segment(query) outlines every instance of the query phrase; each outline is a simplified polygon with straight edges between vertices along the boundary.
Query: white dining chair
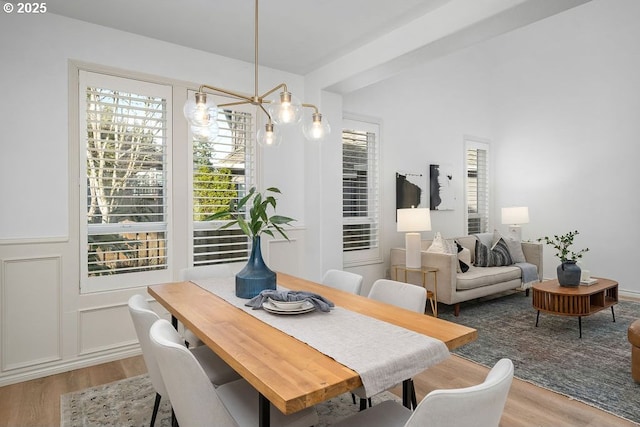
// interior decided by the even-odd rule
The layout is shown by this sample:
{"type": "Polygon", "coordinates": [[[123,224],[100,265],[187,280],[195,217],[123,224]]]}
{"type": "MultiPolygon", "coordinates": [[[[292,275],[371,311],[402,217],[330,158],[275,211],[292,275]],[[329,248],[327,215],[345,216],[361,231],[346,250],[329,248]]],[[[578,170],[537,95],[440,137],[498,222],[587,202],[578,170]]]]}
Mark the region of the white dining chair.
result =
{"type": "MultiPolygon", "coordinates": [[[[176,415],[180,427],[220,426],[218,427],[259,426],[258,401],[258,392],[246,381],[242,379],[225,384],[215,388],[208,379],[206,373],[191,352],[183,346],[179,335],[167,320],[161,319],[154,323],[150,331],[150,339],[156,359],[176,415]]],[[[308,427],[317,424],[319,419],[315,408],[308,408],[286,416],[272,405],[270,411],[270,425],[274,427],[308,427]]]]}
{"type": "Polygon", "coordinates": [[[330,269],[325,272],[322,280],[322,284],[336,289],[355,294],[360,294],[363,280],[362,276],[355,273],[334,269],[330,269]]]}
{"type": "MultiPolygon", "coordinates": [[[[154,425],[161,399],[168,396],[167,391],[151,346],[149,335],[150,328],[160,317],[151,308],[144,296],[138,294],[132,296],[128,301],[128,307],[142,351],[144,361],[151,381],[156,393],[153,411],[150,426],[154,425]]],[[[207,346],[200,346],[189,350],[205,369],[210,382],[216,385],[239,379],[239,375],[212,351],[207,346]]]]}
{"type": "Polygon", "coordinates": [[[511,360],[505,358],[498,361],[490,371],[483,383],[470,387],[455,389],[441,389],[430,392],[420,403],[413,412],[396,401],[385,401],[367,410],[346,418],[335,424],[334,427],[437,427],[498,427],[502,416],[513,377],[514,367],[511,360]]]}
{"type": "Polygon", "coordinates": [[[368,296],[369,298],[390,304],[412,311],[420,313],[424,313],[426,305],[426,288],[412,284],[386,279],[378,279],[373,284],[368,296]]]}
{"type": "MultiPolygon", "coordinates": [[[[387,279],[379,279],[374,282],[367,297],[383,302],[423,314],[425,310],[427,294],[425,288],[415,285],[387,279]]],[[[363,386],[352,391],[352,396],[358,396],[360,399],[360,410],[366,409],[367,400],[371,408],[371,401],[370,396],[366,396],[363,386]]],[[[408,379],[411,393],[411,397],[414,407],[416,406],[415,390],[411,379],[408,379]]]]}

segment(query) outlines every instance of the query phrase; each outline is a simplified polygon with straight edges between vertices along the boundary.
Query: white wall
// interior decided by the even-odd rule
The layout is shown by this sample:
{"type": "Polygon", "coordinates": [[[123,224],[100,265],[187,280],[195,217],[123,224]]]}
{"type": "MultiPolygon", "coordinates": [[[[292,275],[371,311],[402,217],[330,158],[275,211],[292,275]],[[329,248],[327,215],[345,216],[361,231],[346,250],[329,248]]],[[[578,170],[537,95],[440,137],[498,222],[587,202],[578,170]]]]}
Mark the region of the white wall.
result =
{"type": "MultiPolygon", "coordinates": [[[[131,355],[138,352],[135,335],[126,308],[127,299],[135,292],[145,293],[145,288],[86,294],[79,294],[79,252],[77,214],[79,209],[73,202],[73,183],[78,180],[70,172],[69,122],[76,119],[69,116],[69,61],[95,64],[192,83],[193,87],[206,83],[253,94],[254,68],[250,64],[49,14],[34,16],[0,14],[0,92],[3,98],[0,107],[0,277],[0,385],[19,381],[131,355]]],[[[284,195],[279,197],[278,212],[297,219],[296,229],[289,233],[293,243],[289,245],[276,240],[265,242],[265,257],[272,268],[307,277],[306,235],[320,236],[321,210],[310,225],[306,220],[307,168],[318,170],[319,158],[306,156],[306,143],[300,134],[287,130],[281,147],[260,154],[261,185],[279,187],[284,195]]],[[[260,69],[261,92],[285,81],[290,90],[303,100],[305,89],[303,77],[266,69],[260,69]]],[[[339,117],[339,112],[327,112],[329,116],[339,117]]],[[[176,272],[183,266],[175,265],[176,272]]]]}
{"type": "MultiPolygon", "coordinates": [[[[593,274],[618,280],[621,290],[640,293],[640,284],[636,279],[635,244],[640,236],[640,229],[634,225],[640,212],[640,201],[636,195],[638,181],[637,160],[640,155],[640,72],[640,25],[640,2],[633,0],[601,0],[591,2],[489,43],[486,51],[495,58],[491,84],[493,95],[492,109],[497,146],[496,206],[529,204],[531,223],[523,228],[523,236],[530,238],[579,230],[575,248],[589,247],[590,251],[582,259],[583,265],[593,274]]],[[[551,247],[545,247],[545,276],[554,277],[558,262],[551,247]]]]}
{"type": "MultiPolygon", "coordinates": [[[[523,227],[523,237],[531,239],[578,229],[581,233],[576,240],[576,248],[590,247],[582,261],[592,274],[619,280],[621,292],[640,294],[640,284],[635,279],[635,246],[640,234],[635,222],[640,211],[640,201],[635,196],[637,184],[636,164],[640,149],[638,138],[640,134],[640,42],[640,2],[633,0],[595,0],[583,5],[481,44],[447,56],[382,83],[344,97],[345,110],[382,117],[384,121],[384,144],[385,236],[392,245],[402,245],[402,236],[395,232],[393,175],[396,170],[422,170],[432,161],[453,163],[457,176],[461,178],[463,134],[492,139],[493,181],[493,221],[496,228],[505,230],[499,219],[501,206],[529,205],[531,223],[523,227]]],[[[457,181],[458,200],[455,212],[435,212],[432,218],[432,229],[450,237],[459,235],[463,229],[462,179],[457,181]]],[[[545,250],[545,277],[555,277],[556,259],[548,246],[545,250]]]]}
{"type": "Polygon", "coordinates": [[[440,232],[444,236],[461,236],[464,229],[464,192],[463,187],[464,135],[470,135],[484,139],[492,137],[490,111],[486,108],[490,95],[487,85],[487,57],[471,51],[461,55],[452,55],[406,73],[398,77],[344,97],[344,111],[355,112],[383,119],[381,143],[381,162],[382,203],[384,222],[383,230],[385,265],[360,267],[358,273],[380,278],[388,274],[389,248],[404,246],[404,234],[396,231],[396,208],[395,175],[396,171],[422,173],[428,207],[428,184],[429,164],[449,164],[453,166],[456,202],[454,211],[431,211],[432,231],[422,233],[424,238],[432,238],[435,232],[440,232]]]}

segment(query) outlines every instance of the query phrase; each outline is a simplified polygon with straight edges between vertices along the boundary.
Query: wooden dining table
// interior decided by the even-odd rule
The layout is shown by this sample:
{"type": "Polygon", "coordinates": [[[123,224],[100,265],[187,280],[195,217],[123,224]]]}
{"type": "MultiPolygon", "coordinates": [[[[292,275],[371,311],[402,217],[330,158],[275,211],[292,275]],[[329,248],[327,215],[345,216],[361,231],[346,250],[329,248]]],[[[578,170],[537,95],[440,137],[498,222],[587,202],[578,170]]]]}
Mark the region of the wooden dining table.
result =
{"type": "MultiPolygon", "coordinates": [[[[194,283],[185,281],[148,286],[148,291],[171,315],[175,326],[178,320],[216,353],[259,392],[260,427],[269,426],[269,402],[285,414],[291,414],[362,386],[362,382],[358,373],[310,346],[254,317],[194,283]]],[[[443,341],[449,351],[477,339],[477,333],[475,329],[426,315],[409,311],[378,301],[332,288],[308,280],[277,272],[278,285],[291,290],[307,291],[321,295],[346,309],[443,341]]],[[[344,328],[359,328],[356,323],[344,328]]]]}

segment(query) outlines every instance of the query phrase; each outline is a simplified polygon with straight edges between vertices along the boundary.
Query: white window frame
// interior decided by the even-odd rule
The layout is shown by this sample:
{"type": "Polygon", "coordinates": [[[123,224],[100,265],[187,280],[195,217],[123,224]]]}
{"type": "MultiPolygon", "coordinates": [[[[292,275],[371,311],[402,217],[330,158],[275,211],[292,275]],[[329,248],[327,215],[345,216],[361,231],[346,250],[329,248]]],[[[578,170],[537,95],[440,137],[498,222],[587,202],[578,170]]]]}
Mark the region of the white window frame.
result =
{"type": "Polygon", "coordinates": [[[475,230],[469,230],[469,220],[474,217],[480,218],[482,224],[482,216],[484,216],[484,226],[479,232],[488,232],[492,229],[491,204],[492,193],[491,188],[491,166],[492,162],[491,155],[491,145],[489,140],[481,138],[469,136],[464,136],[464,190],[465,194],[464,211],[464,227],[466,235],[475,230]],[[486,183],[484,186],[485,195],[484,200],[483,212],[479,212],[475,215],[469,215],[469,182],[468,178],[469,174],[468,153],[469,150],[482,150],[486,152],[486,163],[484,171],[486,178],[486,183]]]}
{"type": "Polygon", "coordinates": [[[78,78],[79,84],[78,112],[79,128],[78,142],[79,146],[79,186],[80,230],[79,234],[80,244],[80,288],[82,293],[88,293],[133,287],[145,284],[164,281],[171,279],[170,267],[171,263],[171,240],[173,235],[170,218],[172,204],[171,177],[172,166],[171,162],[172,134],[172,85],[147,82],[126,77],[121,77],[80,69],[78,78]],[[167,100],[166,141],[165,184],[164,188],[165,208],[164,216],[166,221],[160,222],[133,224],[110,224],[88,225],[86,221],[86,166],[87,158],[86,151],[87,113],[85,104],[86,90],[88,86],[102,87],[163,98],[167,100]],[[137,272],[100,276],[89,276],[88,265],[88,239],[89,229],[108,231],[117,234],[122,232],[153,231],[165,233],[166,239],[166,267],[158,270],[137,272]]]}
{"type": "MultiPolygon", "coordinates": [[[[225,221],[196,221],[193,217],[194,205],[193,192],[194,182],[193,155],[194,151],[193,146],[193,136],[190,129],[188,133],[189,149],[189,189],[191,196],[189,200],[190,235],[191,239],[189,246],[189,256],[188,263],[189,267],[201,265],[243,263],[248,259],[251,246],[250,240],[245,234],[243,237],[247,244],[247,251],[246,256],[241,259],[232,259],[228,261],[216,262],[202,262],[196,263],[195,258],[195,233],[199,231],[214,230],[224,225],[225,221]]],[[[235,111],[249,113],[253,116],[252,130],[247,140],[247,144],[245,158],[245,190],[248,191],[252,186],[257,186],[256,177],[257,150],[256,143],[256,130],[258,125],[256,114],[256,107],[250,104],[241,104],[228,107],[235,111]]],[[[235,99],[228,98],[221,96],[208,94],[217,105],[226,103],[235,102],[235,99]]],[[[189,91],[187,96],[194,96],[195,91],[189,91]]],[[[229,229],[235,229],[240,230],[238,226],[229,229]]]]}
{"type": "MultiPolygon", "coordinates": [[[[350,129],[365,132],[372,132],[375,136],[374,153],[370,153],[369,157],[370,161],[368,172],[368,210],[369,214],[365,217],[345,217],[343,214],[343,226],[353,224],[360,224],[367,223],[372,225],[376,229],[377,239],[373,241],[378,243],[373,246],[366,249],[343,251],[343,266],[349,267],[383,262],[383,254],[381,194],[380,177],[381,127],[381,121],[376,119],[354,115],[344,115],[342,126],[343,130],[350,129]]],[[[344,227],[343,229],[343,245],[344,243],[344,227]]]]}

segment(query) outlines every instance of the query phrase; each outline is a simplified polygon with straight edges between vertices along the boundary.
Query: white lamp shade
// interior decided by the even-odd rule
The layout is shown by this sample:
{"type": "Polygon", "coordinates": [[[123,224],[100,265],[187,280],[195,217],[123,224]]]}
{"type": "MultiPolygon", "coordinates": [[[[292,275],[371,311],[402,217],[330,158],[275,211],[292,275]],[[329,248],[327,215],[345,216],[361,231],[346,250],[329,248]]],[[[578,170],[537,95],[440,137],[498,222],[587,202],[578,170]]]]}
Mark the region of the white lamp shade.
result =
{"type": "Polygon", "coordinates": [[[406,208],[406,209],[397,209],[397,232],[414,232],[427,231],[431,230],[430,213],[428,208],[406,208]]]}
{"type": "Polygon", "coordinates": [[[516,225],[529,223],[529,216],[528,207],[506,207],[502,209],[502,224],[516,225]]]}

